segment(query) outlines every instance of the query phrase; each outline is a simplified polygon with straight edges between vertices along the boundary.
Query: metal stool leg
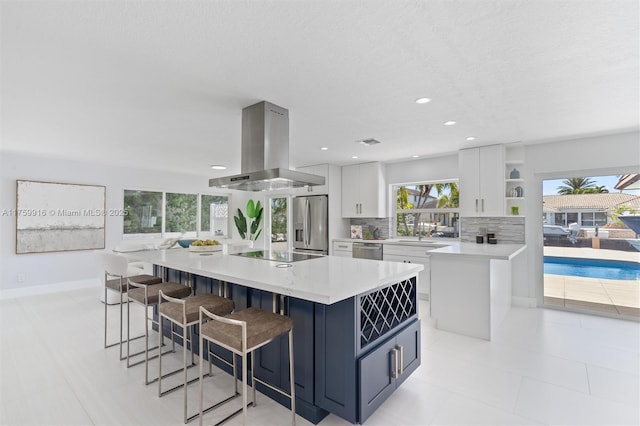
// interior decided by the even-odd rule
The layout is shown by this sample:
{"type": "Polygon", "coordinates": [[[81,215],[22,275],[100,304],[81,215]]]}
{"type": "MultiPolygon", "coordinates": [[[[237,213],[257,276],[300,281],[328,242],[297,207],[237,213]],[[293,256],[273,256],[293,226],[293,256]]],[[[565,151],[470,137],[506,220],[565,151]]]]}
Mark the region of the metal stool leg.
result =
{"type": "Polygon", "coordinates": [[[295,402],[295,390],[294,367],[293,339],[293,329],[291,329],[288,334],[289,358],[290,380],[290,395],[291,403],[292,421],[292,425],[295,426],[296,415],[295,402]]]}

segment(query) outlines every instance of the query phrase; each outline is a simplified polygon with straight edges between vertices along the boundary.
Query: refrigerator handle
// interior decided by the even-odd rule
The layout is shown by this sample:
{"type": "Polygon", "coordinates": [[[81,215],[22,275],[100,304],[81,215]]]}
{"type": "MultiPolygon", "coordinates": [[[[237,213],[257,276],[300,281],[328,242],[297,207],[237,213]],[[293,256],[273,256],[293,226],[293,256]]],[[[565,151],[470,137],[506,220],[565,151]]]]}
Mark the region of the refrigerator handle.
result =
{"type": "Polygon", "coordinates": [[[308,200],[306,200],[306,214],[307,218],[306,231],[307,234],[305,242],[305,246],[307,247],[310,245],[311,229],[311,215],[310,204],[308,200]]]}

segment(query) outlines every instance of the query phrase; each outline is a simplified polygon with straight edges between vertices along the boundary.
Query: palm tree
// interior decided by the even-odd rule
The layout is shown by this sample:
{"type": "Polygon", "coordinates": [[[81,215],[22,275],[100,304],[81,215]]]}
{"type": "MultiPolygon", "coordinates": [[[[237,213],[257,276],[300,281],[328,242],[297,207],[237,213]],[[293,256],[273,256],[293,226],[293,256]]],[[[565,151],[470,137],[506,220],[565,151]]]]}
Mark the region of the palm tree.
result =
{"type": "Polygon", "coordinates": [[[589,178],[581,177],[576,177],[574,178],[569,178],[562,181],[564,185],[557,188],[558,194],[562,195],[577,194],[592,193],[590,192],[586,192],[596,188],[595,182],[589,178]]]}
{"type": "Polygon", "coordinates": [[[452,182],[450,183],[440,184],[436,184],[436,188],[438,196],[438,199],[436,207],[439,208],[455,208],[459,207],[459,190],[456,183],[452,182]],[[448,190],[448,194],[444,192],[448,190]]]}
{"type": "MultiPolygon", "coordinates": [[[[409,209],[413,208],[413,204],[409,202],[409,198],[408,189],[403,186],[398,189],[397,194],[397,209],[400,210],[409,209]]],[[[409,235],[409,230],[407,220],[407,214],[398,214],[397,221],[397,227],[400,234],[402,227],[400,226],[404,227],[404,233],[401,235],[409,235]]]]}

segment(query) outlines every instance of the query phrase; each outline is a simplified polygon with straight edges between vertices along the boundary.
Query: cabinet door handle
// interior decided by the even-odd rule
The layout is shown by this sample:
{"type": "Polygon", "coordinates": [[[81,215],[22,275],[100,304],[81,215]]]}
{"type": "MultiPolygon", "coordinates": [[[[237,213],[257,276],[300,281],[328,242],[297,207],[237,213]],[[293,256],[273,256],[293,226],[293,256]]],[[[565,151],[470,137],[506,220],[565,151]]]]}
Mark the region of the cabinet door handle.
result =
{"type": "Polygon", "coordinates": [[[480,211],[484,212],[484,199],[482,199],[482,204],[481,202],[482,210],[480,211]]]}
{"type": "Polygon", "coordinates": [[[393,358],[393,362],[392,366],[391,377],[395,379],[398,378],[398,368],[399,356],[397,348],[398,347],[391,349],[391,354],[393,358]]]}
{"type": "Polygon", "coordinates": [[[396,349],[399,355],[399,361],[396,363],[397,375],[398,376],[403,374],[403,347],[400,345],[396,345],[396,349]]]}
{"type": "Polygon", "coordinates": [[[475,211],[478,212],[478,199],[475,199],[475,211]]]}

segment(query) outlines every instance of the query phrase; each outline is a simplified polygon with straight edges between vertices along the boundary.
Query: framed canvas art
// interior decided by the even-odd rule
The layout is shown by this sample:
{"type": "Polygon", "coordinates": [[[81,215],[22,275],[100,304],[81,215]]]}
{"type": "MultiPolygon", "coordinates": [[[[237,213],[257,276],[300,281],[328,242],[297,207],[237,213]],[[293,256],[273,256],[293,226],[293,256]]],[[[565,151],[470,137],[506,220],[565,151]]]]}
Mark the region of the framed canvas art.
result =
{"type": "Polygon", "coordinates": [[[16,254],[81,250],[105,249],[105,232],[106,186],[16,180],[16,254]]]}

